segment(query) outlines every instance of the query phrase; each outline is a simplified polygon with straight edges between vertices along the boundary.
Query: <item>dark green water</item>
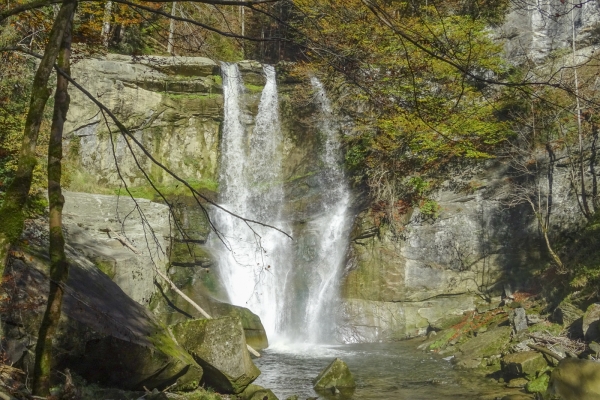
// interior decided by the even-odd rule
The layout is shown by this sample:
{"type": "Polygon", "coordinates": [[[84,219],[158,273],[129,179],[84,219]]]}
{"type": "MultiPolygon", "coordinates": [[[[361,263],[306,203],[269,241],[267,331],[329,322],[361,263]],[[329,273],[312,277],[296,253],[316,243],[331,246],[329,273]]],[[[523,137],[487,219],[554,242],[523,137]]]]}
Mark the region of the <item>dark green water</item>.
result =
{"type": "Polygon", "coordinates": [[[288,396],[296,394],[303,400],[309,397],[316,397],[340,400],[359,399],[399,399],[420,400],[443,399],[499,399],[509,393],[502,386],[487,378],[474,376],[464,371],[458,371],[453,368],[451,362],[433,354],[422,352],[416,349],[416,343],[407,341],[389,344],[359,344],[335,346],[277,347],[265,350],[262,358],[254,361],[263,373],[255,383],[273,390],[280,400],[284,400],[288,396]],[[353,393],[342,393],[334,396],[328,393],[315,393],[312,387],[312,380],[337,356],[347,363],[356,380],[357,387],[353,393]]]}

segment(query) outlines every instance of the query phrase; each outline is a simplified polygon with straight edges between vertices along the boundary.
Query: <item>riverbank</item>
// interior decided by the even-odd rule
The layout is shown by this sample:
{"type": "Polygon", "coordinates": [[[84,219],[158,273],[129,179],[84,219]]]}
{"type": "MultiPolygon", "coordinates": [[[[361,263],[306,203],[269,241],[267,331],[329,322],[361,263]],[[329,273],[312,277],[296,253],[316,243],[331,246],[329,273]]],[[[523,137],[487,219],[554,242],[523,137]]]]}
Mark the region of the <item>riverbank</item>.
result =
{"type": "Polygon", "coordinates": [[[502,299],[495,299],[489,303],[489,307],[466,313],[458,323],[438,332],[432,331],[424,341],[416,345],[419,349],[436,354],[450,361],[458,369],[473,375],[494,380],[502,387],[519,390],[523,396],[544,395],[560,395],[562,399],[577,399],[581,398],[572,388],[564,388],[564,382],[573,379],[578,387],[590,386],[589,393],[600,399],[600,363],[596,363],[600,346],[595,342],[600,334],[598,327],[600,304],[592,303],[583,311],[570,301],[565,301],[557,307],[551,307],[542,296],[520,291],[502,299]],[[580,372],[588,368],[590,373],[586,375],[580,372]]]}

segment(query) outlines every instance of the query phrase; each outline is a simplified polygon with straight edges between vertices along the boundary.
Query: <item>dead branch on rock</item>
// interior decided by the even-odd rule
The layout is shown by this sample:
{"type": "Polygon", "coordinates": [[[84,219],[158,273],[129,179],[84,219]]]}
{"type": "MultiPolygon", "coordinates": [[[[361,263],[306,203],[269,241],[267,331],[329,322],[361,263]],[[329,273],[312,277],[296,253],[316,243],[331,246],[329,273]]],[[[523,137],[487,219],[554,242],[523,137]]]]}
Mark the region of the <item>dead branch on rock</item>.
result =
{"type": "Polygon", "coordinates": [[[567,337],[563,336],[556,336],[546,331],[544,333],[540,332],[533,334],[527,335],[538,343],[551,346],[549,347],[560,346],[564,350],[560,351],[569,354],[577,354],[581,353],[586,350],[586,344],[578,340],[572,340],[567,337]]]}

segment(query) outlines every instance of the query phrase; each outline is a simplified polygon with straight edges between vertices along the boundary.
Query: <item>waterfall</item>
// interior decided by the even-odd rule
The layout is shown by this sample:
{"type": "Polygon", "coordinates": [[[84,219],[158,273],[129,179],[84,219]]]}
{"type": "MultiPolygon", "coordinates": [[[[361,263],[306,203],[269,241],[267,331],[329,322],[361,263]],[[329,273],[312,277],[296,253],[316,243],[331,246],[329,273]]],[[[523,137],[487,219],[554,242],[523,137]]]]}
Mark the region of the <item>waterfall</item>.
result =
{"type": "Polygon", "coordinates": [[[335,301],[338,296],[338,289],[339,276],[348,244],[348,233],[349,217],[347,213],[350,197],[348,188],[342,167],[342,155],[340,143],[338,136],[339,131],[331,105],[322,84],[317,78],[313,76],[311,83],[316,93],[315,100],[319,106],[321,113],[319,117],[319,127],[325,140],[325,144],[321,156],[323,165],[323,169],[319,177],[319,187],[322,192],[322,212],[308,223],[318,235],[317,250],[314,259],[306,267],[312,270],[306,314],[308,321],[308,332],[310,341],[315,342],[333,336],[333,327],[331,321],[335,320],[335,301]]]}
{"type": "Polygon", "coordinates": [[[316,177],[319,205],[299,230],[285,213],[284,179],[282,169],[283,140],[279,114],[279,104],[274,67],[264,66],[266,84],[262,92],[257,115],[253,120],[244,103],[244,85],[236,64],[223,64],[224,121],[222,139],[219,204],[233,213],[283,229],[287,232],[294,232],[294,241],[274,229],[244,222],[222,211],[214,211],[212,217],[223,241],[212,235],[209,245],[214,249],[218,258],[219,272],[232,304],[247,307],[260,316],[270,341],[321,342],[332,337],[335,302],[337,298],[340,266],[343,262],[347,243],[348,218],[345,213],[349,202],[349,194],[342,168],[341,151],[331,106],[319,81],[313,78],[312,83],[316,93],[315,101],[320,111],[320,132],[323,137],[323,147],[319,154],[320,168],[316,177]]]}

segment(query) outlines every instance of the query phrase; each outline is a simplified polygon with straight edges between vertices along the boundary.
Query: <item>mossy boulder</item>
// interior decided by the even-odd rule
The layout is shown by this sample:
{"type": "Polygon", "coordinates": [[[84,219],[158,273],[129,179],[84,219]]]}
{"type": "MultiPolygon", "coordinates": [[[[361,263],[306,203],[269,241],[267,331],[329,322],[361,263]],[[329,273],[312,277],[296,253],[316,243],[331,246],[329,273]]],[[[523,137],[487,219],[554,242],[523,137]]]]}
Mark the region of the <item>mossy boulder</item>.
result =
{"type": "Polygon", "coordinates": [[[559,362],[558,367],[553,370],[551,376],[548,390],[549,394],[558,396],[564,400],[595,400],[600,399],[600,363],[588,360],[584,360],[572,358],[565,358],[559,362]]]}
{"type": "Polygon", "coordinates": [[[551,318],[557,323],[568,329],[571,334],[577,337],[583,336],[582,328],[581,328],[583,312],[578,308],[572,304],[567,301],[563,301],[555,310],[551,318]]]}
{"type": "Polygon", "coordinates": [[[204,369],[204,382],[215,389],[224,393],[241,393],[253,381],[260,375],[260,371],[253,363],[247,350],[243,327],[240,318],[224,317],[216,319],[192,320],[172,326],[172,332],[179,344],[189,352],[192,356],[204,369]]]}
{"type": "Polygon", "coordinates": [[[247,400],[278,400],[278,399],[273,392],[269,389],[264,389],[254,392],[253,395],[247,400]]]}
{"type": "Polygon", "coordinates": [[[259,316],[255,314],[247,308],[235,306],[225,303],[214,304],[213,310],[216,310],[216,315],[225,316],[229,316],[240,319],[244,332],[246,340],[246,343],[255,349],[260,350],[267,348],[269,345],[265,330],[259,316]]]}
{"type": "Polygon", "coordinates": [[[145,387],[151,389],[156,388],[161,390],[174,384],[178,390],[193,390],[199,386],[203,373],[202,368],[191,358],[189,354],[170,339],[168,335],[164,335],[157,346],[145,345],[112,337],[108,337],[89,341],[86,345],[85,355],[76,371],[89,381],[106,386],[115,387],[127,390],[136,390],[143,391],[145,387]]]}
{"type": "Polygon", "coordinates": [[[488,358],[500,355],[507,346],[509,342],[512,328],[509,326],[498,327],[477,335],[477,336],[465,342],[459,346],[459,351],[456,355],[456,363],[459,367],[466,368],[477,368],[481,366],[484,358],[488,358]]]}
{"type": "Polygon", "coordinates": [[[341,389],[344,388],[355,388],[356,386],[354,378],[345,362],[338,358],[336,358],[315,378],[313,382],[315,390],[325,390],[335,388],[341,389]]]}
{"type": "Polygon", "coordinates": [[[531,380],[536,376],[537,372],[548,366],[547,363],[542,354],[534,351],[526,351],[506,355],[501,362],[503,372],[508,377],[525,377],[531,380]]]}
{"type": "Polygon", "coordinates": [[[237,397],[242,400],[279,400],[271,390],[258,385],[250,384],[246,388],[243,392],[238,395],[237,397]]]}
{"type": "Polygon", "coordinates": [[[596,341],[600,339],[600,303],[594,303],[589,306],[583,316],[582,325],[582,329],[586,340],[591,341],[596,341]]]}

